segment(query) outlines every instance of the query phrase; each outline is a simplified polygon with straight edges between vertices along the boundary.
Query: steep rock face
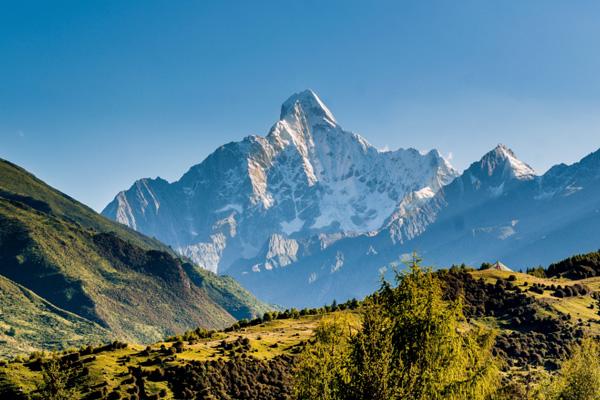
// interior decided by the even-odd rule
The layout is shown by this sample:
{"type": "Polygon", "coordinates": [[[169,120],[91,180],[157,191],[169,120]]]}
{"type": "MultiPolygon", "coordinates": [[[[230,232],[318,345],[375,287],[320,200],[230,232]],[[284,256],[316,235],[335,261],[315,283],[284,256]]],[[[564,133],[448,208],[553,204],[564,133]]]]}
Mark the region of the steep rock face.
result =
{"type": "Polygon", "coordinates": [[[222,146],[201,163],[193,167],[178,181],[170,184],[160,178],[138,180],[129,190],[119,193],[102,214],[134,229],[164,241],[205,268],[214,271],[226,271],[236,260],[256,258],[269,243],[275,248],[265,253],[267,258],[256,264],[256,268],[273,268],[287,265],[298,257],[298,241],[314,243],[324,237],[322,243],[331,242],[343,237],[369,233],[380,229],[404,198],[412,192],[423,191],[433,194],[456,176],[456,171],[434,150],[424,155],[413,149],[383,152],[372,146],[361,137],[342,129],[331,112],[313,91],[308,90],[291,96],[282,106],[280,117],[266,137],[254,136],[222,146]]]}

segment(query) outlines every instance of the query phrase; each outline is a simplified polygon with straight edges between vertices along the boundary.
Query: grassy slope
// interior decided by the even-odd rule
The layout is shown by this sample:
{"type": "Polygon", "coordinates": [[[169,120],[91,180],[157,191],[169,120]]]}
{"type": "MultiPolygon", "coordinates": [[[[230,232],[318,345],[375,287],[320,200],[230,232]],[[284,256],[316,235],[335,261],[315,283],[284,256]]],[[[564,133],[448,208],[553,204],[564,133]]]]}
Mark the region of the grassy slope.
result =
{"type": "Polygon", "coordinates": [[[592,298],[590,294],[583,296],[578,296],[559,298],[552,296],[552,291],[546,291],[542,294],[534,293],[526,290],[535,283],[549,285],[573,286],[578,283],[582,284],[590,288],[592,292],[596,292],[600,291],[600,277],[596,277],[579,280],[571,280],[564,278],[539,278],[523,273],[492,270],[485,270],[483,271],[475,271],[471,274],[476,278],[482,278],[489,283],[495,283],[497,279],[506,279],[513,274],[517,279],[512,283],[524,290],[527,295],[532,297],[541,302],[551,306],[550,311],[559,311],[566,314],[570,314],[575,321],[581,319],[586,330],[594,334],[600,334],[600,319],[599,310],[597,306],[597,301],[592,298]],[[590,325],[586,326],[589,321],[590,325]],[[594,308],[590,308],[593,304],[594,308]]]}
{"type": "MultiPolygon", "coordinates": [[[[22,208],[9,202],[0,200],[0,215],[4,222],[1,226],[4,233],[9,229],[7,221],[27,235],[23,247],[9,247],[17,251],[12,262],[7,256],[8,250],[3,250],[3,258],[0,273],[26,286],[58,306],[104,326],[118,337],[132,341],[155,341],[166,335],[198,325],[210,327],[222,327],[232,323],[233,319],[224,309],[212,301],[206,292],[190,284],[186,277],[176,273],[165,277],[117,265],[94,244],[94,233],[59,217],[38,212],[26,207],[22,208]]],[[[5,237],[13,237],[14,233],[10,232],[5,237]]],[[[164,268],[172,268],[166,262],[164,268]]]]}
{"type": "Polygon", "coordinates": [[[5,160],[0,159],[0,189],[8,192],[26,196],[39,200],[49,205],[53,213],[60,217],[70,220],[83,227],[101,232],[115,232],[124,239],[145,249],[156,249],[170,251],[169,247],[157,240],[145,236],[125,226],[103,217],[90,208],[61,192],[49,186],[22,168],[5,160]]]}
{"type": "Polygon", "coordinates": [[[0,274],[25,286],[55,305],[103,326],[120,338],[136,342],[152,342],[168,335],[198,326],[220,328],[232,323],[235,316],[248,318],[264,312],[268,308],[243,289],[234,280],[219,277],[206,271],[196,271],[192,277],[199,285],[193,284],[184,269],[185,264],[162,251],[167,249],[164,245],[128,229],[97,214],[90,209],[46,185],[22,169],[0,160],[0,274]],[[113,232],[108,235],[99,232],[113,232]]]}
{"type": "Polygon", "coordinates": [[[4,357],[31,352],[38,349],[55,350],[65,347],[80,346],[87,343],[101,343],[111,338],[110,332],[98,325],[67,311],[58,308],[22,286],[0,276],[0,310],[11,310],[0,314],[0,356],[4,357]]]}
{"type": "MultiPolygon", "coordinates": [[[[89,388],[106,383],[109,392],[115,389],[124,396],[131,385],[128,381],[128,367],[147,364],[149,360],[162,359],[163,367],[186,364],[196,361],[227,360],[232,359],[232,354],[219,346],[222,341],[233,342],[240,336],[248,338],[251,346],[250,355],[258,359],[267,360],[283,354],[294,354],[311,336],[320,319],[340,318],[355,326],[358,324],[359,318],[355,313],[344,311],[329,314],[305,316],[298,319],[275,320],[229,333],[219,331],[213,338],[201,340],[193,344],[185,343],[183,352],[170,356],[161,355],[160,348],[164,344],[168,349],[174,343],[160,342],[153,345],[149,354],[143,352],[145,346],[131,345],[124,349],[107,351],[97,354],[95,360],[85,364],[90,370],[89,378],[81,385],[82,392],[89,388]]],[[[37,382],[40,382],[41,375],[40,371],[33,371],[23,362],[13,362],[8,365],[0,368],[0,378],[23,388],[25,392],[34,390],[37,382]]],[[[158,393],[159,389],[167,389],[167,398],[174,398],[165,382],[155,382],[147,381],[146,385],[150,394],[158,393]]],[[[148,370],[156,369],[156,363],[141,367],[148,370]]]]}

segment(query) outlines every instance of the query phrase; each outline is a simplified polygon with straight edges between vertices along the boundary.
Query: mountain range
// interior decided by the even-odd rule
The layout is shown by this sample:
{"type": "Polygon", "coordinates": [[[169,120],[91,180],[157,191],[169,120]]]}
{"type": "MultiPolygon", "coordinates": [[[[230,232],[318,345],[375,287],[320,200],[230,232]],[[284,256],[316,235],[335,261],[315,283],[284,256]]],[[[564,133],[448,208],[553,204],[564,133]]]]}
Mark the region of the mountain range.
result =
{"type": "Polygon", "coordinates": [[[207,328],[223,328],[242,318],[251,318],[271,309],[255,298],[230,277],[220,277],[195,265],[177,255],[164,244],[105,218],[68,196],[50,187],[23,169],[7,161],[0,160],[0,355],[43,349],[55,349],[117,339],[139,342],[155,341],[176,333],[201,326],[207,328]]]}
{"type": "Polygon", "coordinates": [[[559,164],[540,176],[505,145],[499,145],[460,174],[435,150],[424,153],[414,150],[379,151],[360,136],[343,130],[331,112],[313,91],[308,90],[294,95],[282,104],[280,117],[265,137],[253,136],[222,146],[177,181],[170,183],[160,178],[139,180],[129,189],[118,194],[102,213],[108,217],[166,243],[204,268],[215,272],[230,274],[264,301],[289,306],[316,306],[330,301],[364,296],[375,289],[382,277],[415,250],[431,265],[442,267],[459,261],[474,265],[484,262],[500,260],[516,269],[552,262],[574,253],[598,249],[600,241],[600,151],[593,153],[573,165],[559,164]]]}
{"type": "Polygon", "coordinates": [[[240,258],[253,258],[265,251],[272,256],[261,265],[263,270],[286,265],[295,259],[294,253],[301,245],[323,247],[343,237],[365,234],[380,229],[402,199],[410,193],[421,191],[419,196],[429,196],[451,181],[457,174],[436,150],[423,154],[413,149],[381,152],[360,136],[343,130],[330,111],[313,91],[308,90],[291,96],[282,106],[279,119],[265,137],[253,136],[221,146],[201,163],[192,167],[179,181],[169,183],[160,178],[138,180],[129,190],[119,193],[101,214],[168,244],[206,269],[216,272],[224,272],[240,258]]]}

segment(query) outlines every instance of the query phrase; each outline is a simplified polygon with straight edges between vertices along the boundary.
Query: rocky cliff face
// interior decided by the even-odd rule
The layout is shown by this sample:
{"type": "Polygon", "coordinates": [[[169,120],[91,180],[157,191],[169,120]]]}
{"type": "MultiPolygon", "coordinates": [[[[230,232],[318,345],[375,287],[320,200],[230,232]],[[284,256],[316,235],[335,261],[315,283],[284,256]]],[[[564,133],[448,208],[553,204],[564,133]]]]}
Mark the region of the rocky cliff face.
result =
{"type": "Polygon", "coordinates": [[[381,152],[360,136],[343,130],[331,112],[313,91],[308,90],[294,95],[282,104],[280,117],[265,137],[253,136],[220,147],[201,163],[193,167],[177,182],[169,183],[159,178],[139,180],[128,190],[118,194],[102,213],[107,216],[139,231],[162,240],[206,269],[222,272],[241,259],[260,259],[253,265],[254,270],[278,268],[290,264],[303,254],[328,246],[340,238],[372,233],[381,229],[402,203],[407,204],[432,196],[443,186],[455,178],[458,173],[434,150],[424,154],[412,149],[381,152]]]}

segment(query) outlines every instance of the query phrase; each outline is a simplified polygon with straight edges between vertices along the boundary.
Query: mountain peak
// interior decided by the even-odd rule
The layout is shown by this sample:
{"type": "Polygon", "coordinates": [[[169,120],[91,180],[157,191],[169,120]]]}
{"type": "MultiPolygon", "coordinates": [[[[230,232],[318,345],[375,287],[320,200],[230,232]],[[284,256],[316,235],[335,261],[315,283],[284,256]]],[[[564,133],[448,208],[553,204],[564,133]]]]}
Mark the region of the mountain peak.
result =
{"type": "Polygon", "coordinates": [[[509,147],[505,145],[500,143],[490,152],[488,153],[493,153],[494,155],[503,159],[508,159],[512,158],[516,159],[516,155],[515,154],[509,147]]]}
{"type": "Polygon", "coordinates": [[[507,146],[501,143],[500,143],[491,151],[493,151],[497,153],[508,154],[512,154],[514,155],[513,151],[507,146]]]}
{"type": "Polygon", "coordinates": [[[520,180],[529,180],[535,178],[535,171],[527,164],[517,158],[515,154],[510,148],[503,144],[498,144],[494,149],[484,155],[480,161],[475,165],[478,165],[482,172],[489,176],[495,175],[499,170],[503,177],[508,177],[520,180]]]}
{"type": "Polygon", "coordinates": [[[333,126],[337,125],[336,119],[331,112],[315,92],[312,89],[308,89],[301,92],[293,94],[282,104],[280,118],[282,120],[299,110],[303,112],[312,122],[316,122],[318,120],[323,120],[328,124],[333,126]]]}

